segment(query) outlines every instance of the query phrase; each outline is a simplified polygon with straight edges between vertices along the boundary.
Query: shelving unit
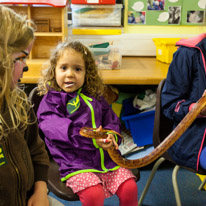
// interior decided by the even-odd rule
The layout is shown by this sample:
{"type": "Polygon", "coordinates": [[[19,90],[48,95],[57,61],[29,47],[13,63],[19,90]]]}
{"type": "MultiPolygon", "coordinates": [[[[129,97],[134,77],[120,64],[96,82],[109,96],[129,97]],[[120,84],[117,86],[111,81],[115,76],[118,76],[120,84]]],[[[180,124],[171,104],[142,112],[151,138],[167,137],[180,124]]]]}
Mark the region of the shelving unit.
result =
{"type": "Polygon", "coordinates": [[[24,77],[25,81],[24,83],[33,83],[31,82],[26,82],[27,76],[39,76],[43,64],[49,59],[50,55],[50,51],[55,48],[58,43],[64,41],[68,38],[67,12],[67,0],[23,0],[19,1],[15,0],[11,1],[7,0],[1,0],[0,3],[11,8],[15,11],[20,14],[26,15],[28,18],[34,22],[37,20],[41,22],[41,21],[50,22],[42,26],[48,30],[44,31],[45,29],[42,29],[43,31],[38,31],[39,28],[41,28],[36,26],[35,38],[35,42],[31,52],[27,61],[29,67],[29,71],[24,73],[24,77]]]}

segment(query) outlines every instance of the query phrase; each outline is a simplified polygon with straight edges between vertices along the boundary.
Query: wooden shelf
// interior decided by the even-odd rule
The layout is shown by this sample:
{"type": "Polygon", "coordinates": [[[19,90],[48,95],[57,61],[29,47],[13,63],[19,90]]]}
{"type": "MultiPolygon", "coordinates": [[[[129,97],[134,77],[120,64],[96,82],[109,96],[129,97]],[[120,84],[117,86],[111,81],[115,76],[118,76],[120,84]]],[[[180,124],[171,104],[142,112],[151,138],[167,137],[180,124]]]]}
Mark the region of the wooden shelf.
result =
{"type": "MultiPolygon", "coordinates": [[[[42,62],[42,59],[49,59],[51,50],[56,47],[59,42],[64,41],[68,37],[67,14],[67,0],[21,0],[22,1],[14,0],[2,0],[0,4],[4,4],[9,6],[11,8],[16,12],[25,15],[34,22],[36,21],[40,24],[36,24],[35,41],[33,47],[29,56],[29,60],[34,60],[32,63],[31,70],[34,69],[34,74],[37,68],[40,68],[41,63],[38,63],[39,61],[42,62]]],[[[33,82],[37,80],[32,79],[28,80],[33,82]]]]}
{"type": "Polygon", "coordinates": [[[34,4],[45,5],[57,7],[65,7],[66,3],[67,5],[67,0],[47,0],[49,1],[43,0],[1,0],[1,4],[34,4]]]}

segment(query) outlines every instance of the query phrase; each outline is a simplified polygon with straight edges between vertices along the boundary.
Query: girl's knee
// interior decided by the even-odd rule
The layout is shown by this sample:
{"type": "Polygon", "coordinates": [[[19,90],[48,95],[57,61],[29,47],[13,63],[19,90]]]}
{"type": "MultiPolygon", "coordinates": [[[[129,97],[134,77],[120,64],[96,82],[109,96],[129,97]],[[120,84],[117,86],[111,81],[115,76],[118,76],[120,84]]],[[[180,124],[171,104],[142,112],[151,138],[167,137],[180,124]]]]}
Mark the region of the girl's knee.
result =
{"type": "Polygon", "coordinates": [[[132,195],[137,196],[138,190],[137,185],[134,179],[132,178],[131,178],[127,180],[120,185],[118,189],[116,194],[118,195],[116,196],[123,197],[127,197],[128,195],[130,196],[132,195]]]}
{"type": "Polygon", "coordinates": [[[137,192],[138,188],[137,190],[137,185],[134,179],[132,178],[131,178],[127,180],[121,184],[118,190],[119,192],[119,189],[122,193],[122,191],[125,192],[129,193],[131,191],[137,192]]]}
{"type": "Polygon", "coordinates": [[[137,185],[134,179],[132,178],[130,178],[120,185],[120,186],[116,193],[119,198],[121,206],[126,206],[128,205],[133,206],[137,206],[138,204],[138,192],[137,185]]]}
{"type": "Polygon", "coordinates": [[[104,192],[103,188],[101,184],[97,184],[99,185],[92,186],[85,189],[77,193],[83,206],[103,206],[104,202],[104,192]]]}

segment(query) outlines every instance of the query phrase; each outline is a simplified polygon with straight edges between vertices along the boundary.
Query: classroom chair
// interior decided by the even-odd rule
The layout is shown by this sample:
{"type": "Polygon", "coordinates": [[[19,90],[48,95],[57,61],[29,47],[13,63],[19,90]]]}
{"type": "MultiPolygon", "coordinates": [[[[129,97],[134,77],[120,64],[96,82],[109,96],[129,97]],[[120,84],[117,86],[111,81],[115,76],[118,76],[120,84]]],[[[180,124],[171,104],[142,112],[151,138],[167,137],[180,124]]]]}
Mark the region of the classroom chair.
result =
{"type": "MultiPolygon", "coordinates": [[[[163,79],[158,86],[157,91],[157,97],[156,104],[155,117],[153,133],[153,143],[154,147],[157,147],[172,131],[173,124],[172,120],[169,119],[164,116],[161,107],[161,92],[165,82],[165,79],[163,79]]],[[[206,175],[206,171],[205,170],[201,170],[197,171],[191,168],[176,164],[177,163],[173,161],[168,152],[165,152],[155,163],[153,167],[149,177],[142,193],[139,200],[139,206],[141,206],[147,192],[154,176],[161,163],[167,160],[175,164],[172,174],[172,181],[176,202],[177,206],[181,206],[181,201],[178,187],[177,178],[177,174],[180,167],[195,173],[206,175]]],[[[206,182],[206,177],[198,189],[201,190],[205,184],[206,182]]]]}
{"type": "MultiPolygon", "coordinates": [[[[73,190],[70,188],[66,187],[66,184],[61,181],[60,178],[59,167],[55,161],[52,158],[47,148],[50,158],[50,163],[48,175],[48,190],[54,194],[59,198],[68,201],[78,201],[79,199],[78,195],[73,193],[73,190]]],[[[34,87],[29,94],[29,100],[32,102],[34,111],[36,114],[38,109],[39,103],[40,103],[43,96],[39,96],[38,94],[37,87],[34,87]]],[[[40,129],[39,131],[40,136],[44,141],[44,135],[42,131],[40,129]]]]}
{"type": "MultiPolygon", "coordinates": [[[[50,191],[54,194],[59,198],[68,201],[78,201],[79,199],[78,195],[73,193],[72,189],[67,187],[66,188],[66,184],[60,180],[59,166],[57,164],[52,158],[48,150],[47,148],[50,158],[50,162],[48,178],[48,189],[50,193],[50,191]]],[[[32,102],[34,111],[36,114],[38,109],[39,103],[40,103],[43,96],[39,96],[38,93],[37,87],[34,87],[29,94],[29,100],[32,102]]],[[[140,174],[138,169],[132,169],[133,174],[136,176],[136,183],[140,178],[140,174]]],[[[40,136],[44,141],[44,135],[42,131],[40,129],[39,131],[40,136]]]]}

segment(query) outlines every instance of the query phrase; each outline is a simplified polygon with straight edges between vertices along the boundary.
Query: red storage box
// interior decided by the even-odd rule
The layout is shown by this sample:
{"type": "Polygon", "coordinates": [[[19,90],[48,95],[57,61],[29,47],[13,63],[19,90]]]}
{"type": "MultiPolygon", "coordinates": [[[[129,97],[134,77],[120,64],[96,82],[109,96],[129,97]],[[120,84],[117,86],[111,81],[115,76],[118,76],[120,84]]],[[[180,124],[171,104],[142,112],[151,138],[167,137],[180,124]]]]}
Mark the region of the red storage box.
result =
{"type": "Polygon", "coordinates": [[[116,2],[116,0],[71,0],[71,3],[74,4],[115,4],[116,2]]]}
{"type": "Polygon", "coordinates": [[[68,4],[68,0],[0,0],[0,4],[33,4],[48,5],[56,7],[64,7],[68,4]]]}

